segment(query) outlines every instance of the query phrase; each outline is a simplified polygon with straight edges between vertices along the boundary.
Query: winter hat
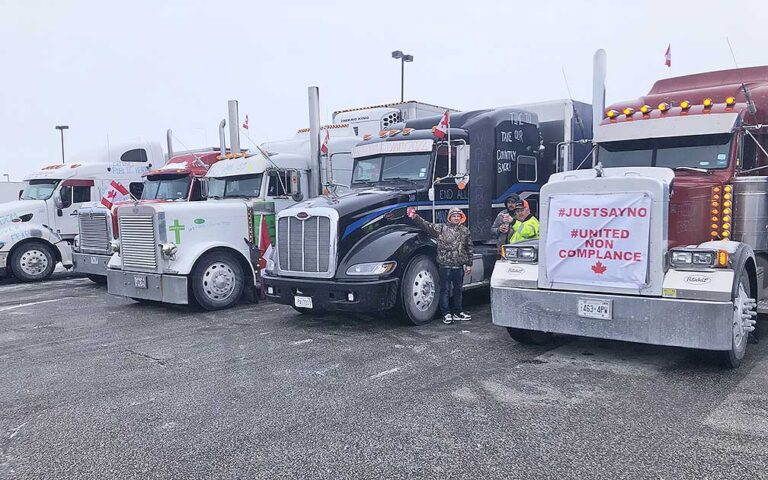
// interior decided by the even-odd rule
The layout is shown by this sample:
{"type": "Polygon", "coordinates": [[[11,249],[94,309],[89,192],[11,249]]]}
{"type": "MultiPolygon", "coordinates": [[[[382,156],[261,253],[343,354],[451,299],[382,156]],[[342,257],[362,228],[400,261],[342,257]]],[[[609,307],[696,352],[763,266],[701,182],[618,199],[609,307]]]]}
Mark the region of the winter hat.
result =
{"type": "Polygon", "coordinates": [[[466,216],[462,210],[457,207],[453,207],[449,209],[448,214],[446,217],[446,222],[448,222],[451,216],[455,214],[459,214],[461,217],[460,224],[462,224],[466,222],[466,216]]]}

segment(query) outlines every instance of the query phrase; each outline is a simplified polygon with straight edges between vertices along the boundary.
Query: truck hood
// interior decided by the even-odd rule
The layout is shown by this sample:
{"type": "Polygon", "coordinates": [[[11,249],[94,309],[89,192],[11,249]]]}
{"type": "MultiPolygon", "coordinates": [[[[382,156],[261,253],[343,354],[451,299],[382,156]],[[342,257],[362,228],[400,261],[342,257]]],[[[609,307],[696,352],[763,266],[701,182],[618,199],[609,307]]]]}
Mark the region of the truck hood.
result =
{"type": "Polygon", "coordinates": [[[13,223],[21,223],[21,221],[32,221],[38,224],[48,224],[46,201],[42,200],[19,200],[0,204],[0,228],[13,223]],[[33,215],[31,219],[21,218],[29,215],[33,215]]]}

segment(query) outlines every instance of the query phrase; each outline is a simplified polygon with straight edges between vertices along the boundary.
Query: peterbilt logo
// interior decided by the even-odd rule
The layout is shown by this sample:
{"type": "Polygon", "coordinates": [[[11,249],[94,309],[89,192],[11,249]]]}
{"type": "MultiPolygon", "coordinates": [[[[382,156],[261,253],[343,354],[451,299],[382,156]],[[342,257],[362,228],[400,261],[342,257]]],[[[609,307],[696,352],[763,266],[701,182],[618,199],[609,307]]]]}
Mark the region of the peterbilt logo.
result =
{"type": "Polygon", "coordinates": [[[300,220],[304,220],[308,218],[309,216],[310,215],[306,212],[300,212],[296,214],[296,218],[297,218],[300,220]]]}
{"type": "Polygon", "coordinates": [[[708,283],[711,281],[711,277],[707,275],[697,274],[692,274],[684,277],[683,282],[693,285],[703,285],[708,283]]]}

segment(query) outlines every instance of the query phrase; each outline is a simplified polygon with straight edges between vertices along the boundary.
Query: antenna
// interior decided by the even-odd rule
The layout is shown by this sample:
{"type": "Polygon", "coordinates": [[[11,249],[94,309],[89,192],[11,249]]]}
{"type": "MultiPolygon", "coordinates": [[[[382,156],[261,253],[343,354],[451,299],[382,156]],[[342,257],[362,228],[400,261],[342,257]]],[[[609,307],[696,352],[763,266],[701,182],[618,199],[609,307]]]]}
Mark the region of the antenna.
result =
{"type": "Polygon", "coordinates": [[[730,41],[728,37],[725,37],[735,66],[738,71],[741,78],[741,87],[745,97],[749,111],[752,115],[756,114],[756,107],[752,99],[751,94],[748,88],[744,82],[741,76],[741,70],[738,64],[730,41]]]}

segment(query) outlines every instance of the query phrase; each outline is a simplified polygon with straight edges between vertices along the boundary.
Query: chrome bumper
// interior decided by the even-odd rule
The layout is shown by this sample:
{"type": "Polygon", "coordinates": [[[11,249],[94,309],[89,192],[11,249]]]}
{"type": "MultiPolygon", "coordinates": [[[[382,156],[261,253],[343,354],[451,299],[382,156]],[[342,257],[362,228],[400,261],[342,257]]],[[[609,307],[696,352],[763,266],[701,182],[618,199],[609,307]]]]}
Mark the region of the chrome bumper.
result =
{"type": "Polygon", "coordinates": [[[83,253],[73,253],[73,270],[78,273],[92,275],[107,276],[107,266],[112,255],[89,254],[83,253]]]}
{"type": "Polygon", "coordinates": [[[672,299],[543,290],[508,287],[492,287],[491,292],[492,323],[500,326],[649,344],[722,351],[731,349],[732,339],[731,325],[734,305],[730,302],[672,299]],[[599,299],[612,301],[613,320],[602,320],[579,317],[577,313],[578,299],[599,299]]]}
{"type": "Polygon", "coordinates": [[[134,272],[125,272],[121,270],[107,269],[108,283],[108,293],[119,296],[142,299],[174,304],[188,304],[188,297],[187,278],[183,276],[134,272]],[[147,288],[137,287],[142,282],[147,288]]]}

